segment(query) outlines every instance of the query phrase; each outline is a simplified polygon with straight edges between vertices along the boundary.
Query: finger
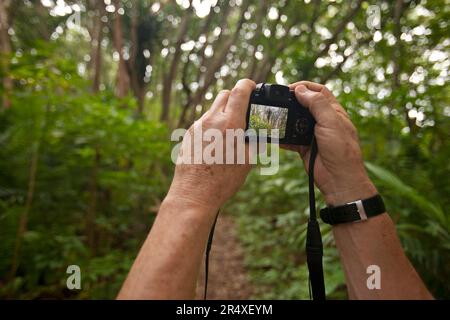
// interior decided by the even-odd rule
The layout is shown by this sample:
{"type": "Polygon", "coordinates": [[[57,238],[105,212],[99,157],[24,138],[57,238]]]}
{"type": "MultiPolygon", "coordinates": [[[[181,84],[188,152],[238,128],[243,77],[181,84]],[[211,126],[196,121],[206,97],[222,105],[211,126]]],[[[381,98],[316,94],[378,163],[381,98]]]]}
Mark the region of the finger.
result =
{"type": "Polygon", "coordinates": [[[235,86],[231,91],[228,101],[223,111],[228,114],[232,118],[238,121],[244,119],[246,115],[251,92],[255,89],[256,85],[254,81],[247,79],[242,79],[237,82],[235,86]]]}
{"type": "Polygon", "coordinates": [[[308,108],[318,124],[326,126],[330,124],[335,123],[338,119],[338,113],[329,101],[322,92],[311,91],[307,87],[300,83],[295,89],[295,95],[298,101],[304,106],[308,108]]]}
{"type": "Polygon", "coordinates": [[[317,83],[316,83],[309,81],[300,81],[293,84],[289,85],[290,89],[295,90],[295,88],[299,85],[303,85],[309,89],[309,90],[323,93],[325,97],[329,99],[334,102],[338,102],[336,98],[330,90],[324,85],[317,83]]]}
{"type": "Polygon", "coordinates": [[[337,100],[333,93],[324,85],[316,83],[309,81],[300,81],[293,84],[289,85],[290,89],[293,90],[299,85],[303,85],[305,86],[310,90],[323,93],[326,98],[330,101],[332,105],[336,110],[337,111],[346,117],[349,118],[349,117],[346,111],[340,104],[337,100]]]}
{"type": "Polygon", "coordinates": [[[299,153],[301,157],[304,161],[309,161],[310,146],[299,146],[299,153]]]}
{"type": "Polygon", "coordinates": [[[282,144],[279,145],[281,149],[283,149],[293,151],[300,152],[300,146],[298,145],[282,144]]]}
{"type": "Polygon", "coordinates": [[[218,112],[223,110],[228,100],[230,95],[230,91],[228,90],[221,90],[217,95],[213,103],[208,111],[212,113],[218,112]]]}
{"type": "Polygon", "coordinates": [[[302,80],[289,85],[290,90],[291,89],[295,89],[298,85],[303,85],[309,89],[309,90],[319,92],[324,88],[326,88],[327,87],[321,84],[309,81],[303,80],[302,80]]]}
{"type": "Polygon", "coordinates": [[[347,114],[345,110],[339,103],[333,93],[324,85],[317,83],[316,83],[309,81],[300,81],[290,85],[289,87],[294,90],[299,85],[303,85],[312,91],[320,92],[328,99],[329,99],[333,106],[338,112],[342,112],[344,115],[348,115],[347,114]]]}
{"type": "Polygon", "coordinates": [[[309,81],[304,80],[300,80],[302,81],[299,81],[289,85],[290,88],[293,89],[299,85],[301,84],[305,86],[310,90],[320,92],[324,86],[324,85],[317,83],[309,81]]]}

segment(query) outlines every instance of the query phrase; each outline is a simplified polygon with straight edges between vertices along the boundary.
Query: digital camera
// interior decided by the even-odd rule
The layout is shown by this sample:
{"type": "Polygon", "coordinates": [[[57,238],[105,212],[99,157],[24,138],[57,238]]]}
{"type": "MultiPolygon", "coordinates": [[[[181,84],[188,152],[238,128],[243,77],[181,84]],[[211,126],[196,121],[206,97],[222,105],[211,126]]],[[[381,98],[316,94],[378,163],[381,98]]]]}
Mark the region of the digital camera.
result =
{"type": "Polygon", "coordinates": [[[258,139],[267,139],[268,142],[275,143],[297,145],[310,145],[313,137],[315,121],[308,109],[300,104],[297,100],[293,91],[290,91],[289,87],[281,85],[260,83],[252,93],[250,99],[247,113],[246,124],[246,135],[247,139],[252,137],[258,139]],[[274,129],[278,129],[278,139],[274,135],[274,129]]]}

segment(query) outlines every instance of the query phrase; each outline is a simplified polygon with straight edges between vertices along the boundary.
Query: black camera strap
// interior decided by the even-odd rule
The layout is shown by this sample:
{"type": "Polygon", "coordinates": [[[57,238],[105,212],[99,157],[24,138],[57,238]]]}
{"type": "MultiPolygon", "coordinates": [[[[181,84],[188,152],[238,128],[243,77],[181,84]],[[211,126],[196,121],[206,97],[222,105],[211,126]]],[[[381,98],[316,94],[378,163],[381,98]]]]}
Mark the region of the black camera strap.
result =
{"type": "Polygon", "coordinates": [[[215,228],[217,220],[220,210],[217,213],[212,226],[209,234],[205,252],[205,270],[204,291],[204,300],[206,300],[208,284],[209,263],[209,258],[210,252],[212,245],[215,228]]]}
{"type": "MultiPolygon", "coordinates": [[[[309,179],[309,199],[310,215],[307,226],[306,247],[307,262],[309,273],[309,279],[310,299],[311,297],[311,289],[313,300],[325,300],[325,290],[323,268],[322,257],[323,259],[323,246],[320,229],[317,219],[315,202],[314,179],[314,167],[317,154],[317,144],[314,136],[311,145],[308,173],[309,179]]],[[[218,211],[210,231],[205,252],[205,273],[204,298],[206,301],[208,283],[209,261],[209,257],[213,239],[216,224],[219,211],[218,211]]]]}
{"type": "Polygon", "coordinates": [[[317,155],[317,145],[315,137],[313,137],[311,145],[308,171],[309,181],[309,200],[310,214],[307,226],[306,245],[307,262],[309,273],[309,279],[310,299],[312,289],[312,296],[313,300],[325,300],[325,289],[322,258],[323,258],[323,244],[320,229],[317,218],[315,201],[314,178],[314,168],[317,155]]]}

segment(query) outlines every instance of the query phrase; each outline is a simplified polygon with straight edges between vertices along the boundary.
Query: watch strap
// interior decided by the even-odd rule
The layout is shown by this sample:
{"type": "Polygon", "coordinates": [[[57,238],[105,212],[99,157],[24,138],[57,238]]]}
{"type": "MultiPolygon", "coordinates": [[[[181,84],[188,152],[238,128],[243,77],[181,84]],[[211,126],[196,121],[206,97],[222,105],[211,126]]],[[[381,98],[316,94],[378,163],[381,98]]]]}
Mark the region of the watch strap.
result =
{"type": "Polygon", "coordinates": [[[377,195],[367,199],[354,201],[341,206],[333,207],[327,207],[320,210],[320,216],[323,222],[332,225],[366,220],[369,218],[386,212],[385,206],[381,196],[377,194],[377,195]]]}

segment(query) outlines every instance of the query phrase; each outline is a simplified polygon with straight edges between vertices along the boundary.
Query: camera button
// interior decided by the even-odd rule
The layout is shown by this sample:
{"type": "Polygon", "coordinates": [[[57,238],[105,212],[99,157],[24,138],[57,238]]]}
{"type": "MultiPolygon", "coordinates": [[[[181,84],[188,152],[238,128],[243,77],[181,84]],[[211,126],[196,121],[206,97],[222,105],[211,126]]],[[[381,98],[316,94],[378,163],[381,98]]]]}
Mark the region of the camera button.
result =
{"type": "Polygon", "coordinates": [[[303,117],[298,119],[297,119],[295,127],[297,132],[301,134],[304,134],[307,130],[309,126],[309,123],[307,119],[303,117]]]}

